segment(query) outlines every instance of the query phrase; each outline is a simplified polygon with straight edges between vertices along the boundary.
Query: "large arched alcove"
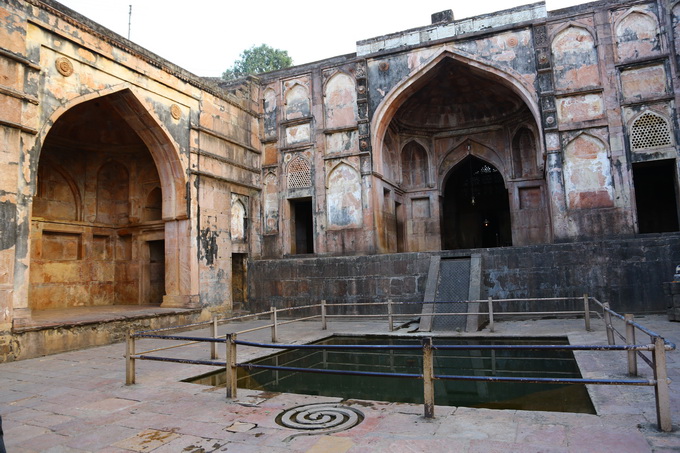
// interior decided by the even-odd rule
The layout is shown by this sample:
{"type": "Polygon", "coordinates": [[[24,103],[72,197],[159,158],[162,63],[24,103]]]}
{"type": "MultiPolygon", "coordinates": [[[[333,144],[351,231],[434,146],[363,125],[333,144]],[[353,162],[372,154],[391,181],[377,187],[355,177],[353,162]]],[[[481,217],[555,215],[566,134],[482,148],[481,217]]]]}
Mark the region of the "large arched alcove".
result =
{"type": "Polygon", "coordinates": [[[73,101],[67,109],[57,112],[42,144],[38,165],[36,193],[33,199],[31,235],[29,306],[32,310],[86,306],[136,305],[160,305],[170,299],[170,305],[188,305],[177,300],[191,300],[187,275],[180,278],[179,262],[191,263],[189,249],[177,245],[191,243],[182,239],[181,234],[189,234],[189,228],[180,228],[179,223],[185,222],[186,210],[177,200],[185,199],[186,187],[175,146],[164,129],[129,89],[73,101]]]}
{"type": "Polygon", "coordinates": [[[453,249],[508,246],[512,244],[512,238],[508,192],[500,172],[492,165],[471,155],[469,155],[449,172],[445,180],[442,205],[442,249],[453,249]]]}
{"type": "MultiPolygon", "coordinates": [[[[512,225],[515,211],[520,210],[517,193],[519,187],[529,186],[544,190],[543,173],[537,168],[542,159],[541,141],[533,133],[541,128],[528,126],[526,136],[513,142],[518,125],[536,125],[538,109],[530,90],[511,70],[504,70],[454,54],[445,52],[417,71],[390,92],[377,110],[373,125],[376,131],[374,148],[378,154],[385,152],[386,132],[390,131],[392,142],[417,145],[417,153],[408,147],[402,150],[400,183],[382,179],[385,190],[395,190],[403,194],[404,203],[411,208],[406,210],[407,251],[500,246],[510,245],[515,234],[512,225]],[[492,212],[486,214],[476,209],[464,209],[453,187],[460,189],[471,177],[464,178],[462,167],[477,173],[482,167],[492,169],[489,174],[474,175],[473,180],[495,176],[494,182],[483,186],[494,190],[494,195],[492,212]],[[480,229],[486,218],[490,227],[480,229]],[[477,162],[484,159],[486,167],[477,162]],[[456,233],[452,235],[453,223],[456,233]]],[[[390,160],[374,155],[375,166],[386,165],[390,160]]],[[[547,215],[546,197],[537,197],[543,205],[539,209],[547,215]]],[[[395,173],[389,169],[379,168],[380,175],[395,173]]],[[[384,244],[383,249],[389,251],[389,244],[384,244]]]]}

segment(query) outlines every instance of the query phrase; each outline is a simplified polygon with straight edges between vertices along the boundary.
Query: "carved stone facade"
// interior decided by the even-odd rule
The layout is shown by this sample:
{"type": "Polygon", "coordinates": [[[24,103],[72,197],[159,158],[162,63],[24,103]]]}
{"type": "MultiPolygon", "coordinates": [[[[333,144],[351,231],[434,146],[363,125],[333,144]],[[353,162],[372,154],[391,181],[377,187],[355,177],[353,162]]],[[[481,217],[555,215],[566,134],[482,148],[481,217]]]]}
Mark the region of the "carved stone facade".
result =
{"type": "Polygon", "coordinates": [[[267,172],[279,170],[277,183],[279,220],[286,224],[265,240],[264,256],[272,259],[298,253],[337,255],[428,251],[537,244],[678,231],[677,82],[679,6],[671,1],[640,2],[602,1],[548,13],[541,2],[471,19],[439,21],[430,26],[359,42],[356,55],[331,59],[261,76],[267,94],[261,102],[266,112],[284,112],[279,118],[266,113],[265,124],[272,131],[267,172]],[[283,180],[287,154],[304,148],[315,183],[301,196],[283,180]],[[303,196],[311,201],[304,225],[288,214],[303,196]],[[296,235],[312,229],[313,249],[295,247],[296,235]],[[299,113],[293,122],[287,112],[292,108],[299,113]],[[342,184],[336,170],[342,168],[342,184]]]}
{"type": "Polygon", "coordinates": [[[358,42],[355,53],[228,83],[199,78],[50,0],[8,0],[0,8],[0,357],[18,357],[9,345],[13,334],[30,325],[36,312],[57,308],[145,305],[199,309],[204,314],[248,307],[247,269],[254,259],[284,260],[294,255],[340,256],[504,247],[619,238],[634,241],[638,234],[678,232],[678,66],[680,62],[680,1],[600,1],[548,13],[543,2],[468,19],[454,20],[452,14],[438,14],[432,25],[358,42]]]}

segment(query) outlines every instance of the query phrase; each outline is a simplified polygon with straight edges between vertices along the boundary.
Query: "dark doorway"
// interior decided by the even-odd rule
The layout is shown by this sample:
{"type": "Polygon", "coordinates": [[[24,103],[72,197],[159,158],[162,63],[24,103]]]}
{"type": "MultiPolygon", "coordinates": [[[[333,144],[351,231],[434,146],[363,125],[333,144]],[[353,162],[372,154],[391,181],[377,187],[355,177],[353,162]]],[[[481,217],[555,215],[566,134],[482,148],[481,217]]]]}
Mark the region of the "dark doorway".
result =
{"type": "Polygon", "coordinates": [[[678,231],[678,210],[676,194],[676,164],[674,160],[662,160],[650,162],[633,164],[633,173],[639,233],[657,233],[678,231]]]}
{"type": "Polygon", "coordinates": [[[444,249],[479,248],[506,246],[512,245],[510,215],[508,195],[502,176],[495,167],[473,156],[468,156],[452,170],[447,180],[444,191],[442,231],[442,243],[444,249]]]}
{"type": "Polygon", "coordinates": [[[147,304],[154,305],[161,305],[165,292],[165,245],[164,240],[147,241],[149,251],[148,272],[148,281],[147,304]]]}
{"type": "Polygon", "coordinates": [[[247,254],[234,253],[232,256],[232,305],[234,309],[243,309],[247,298],[247,254]]]}
{"type": "Polygon", "coordinates": [[[312,199],[302,199],[300,200],[291,200],[291,211],[292,217],[291,221],[292,227],[292,238],[293,240],[291,254],[310,254],[314,253],[314,237],[313,218],[312,199]]]}
{"type": "Polygon", "coordinates": [[[400,202],[395,202],[396,222],[397,249],[397,252],[405,252],[404,241],[404,219],[405,215],[403,206],[400,202]]]}

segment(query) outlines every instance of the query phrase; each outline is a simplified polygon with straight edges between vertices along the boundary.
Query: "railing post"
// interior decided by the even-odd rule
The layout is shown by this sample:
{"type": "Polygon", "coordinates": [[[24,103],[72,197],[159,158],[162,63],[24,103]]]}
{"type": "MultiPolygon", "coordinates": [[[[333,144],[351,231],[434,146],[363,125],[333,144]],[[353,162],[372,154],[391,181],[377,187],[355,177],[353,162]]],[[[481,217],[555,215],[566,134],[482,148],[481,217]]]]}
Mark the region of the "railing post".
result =
{"type": "MultiPolygon", "coordinates": [[[[218,336],[218,325],[217,320],[217,316],[213,317],[211,329],[211,334],[212,338],[217,338],[218,336]]],[[[217,347],[217,343],[213,342],[210,344],[211,350],[211,359],[214,360],[218,358],[217,347]]]]}
{"type": "MultiPolygon", "coordinates": [[[[624,315],[626,322],[626,342],[628,345],[632,345],[636,343],[635,336],[635,327],[631,324],[634,320],[634,314],[626,314],[624,315]]],[[[630,350],[627,352],[628,358],[628,371],[631,376],[638,376],[637,357],[637,350],[630,350]]]]}
{"type": "Polygon", "coordinates": [[[672,425],[670,403],[669,385],[667,376],[665,342],[662,337],[656,336],[654,340],[653,360],[654,366],[654,376],[656,381],[655,390],[657,418],[658,429],[666,433],[672,431],[672,425]]]}
{"type": "Polygon", "coordinates": [[[271,331],[271,339],[272,343],[277,343],[278,341],[277,326],[277,311],[276,309],[273,305],[271,308],[271,324],[272,322],[271,331]]]}
{"type": "Polygon", "coordinates": [[[227,399],[235,399],[237,396],[237,378],[236,357],[237,352],[235,342],[237,335],[233,333],[228,333],[226,336],[226,358],[225,362],[226,382],[226,395],[227,399]]]}
{"type": "Polygon", "coordinates": [[[605,323],[608,342],[609,345],[615,345],[615,340],[613,330],[611,315],[609,311],[609,303],[603,303],[603,315],[605,323]]]}
{"type": "Polygon", "coordinates": [[[388,299],[388,306],[387,304],[388,312],[388,329],[391,333],[394,329],[393,324],[393,307],[391,299],[388,299]]]}
{"type": "Polygon", "coordinates": [[[327,330],[326,307],[326,300],[321,300],[321,316],[322,326],[322,330],[327,330]]]}
{"type": "Polygon", "coordinates": [[[488,297],[488,304],[489,322],[489,326],[490,332],[494,332],[495,330],[494,321],[493,302],[492,297],[488,297]]]}
{"type": "Polygon", "coordinates": [[[424,399],[424,417],[428,419],[434,418],[434,384],[433,379],[434,377],[433,360],[432,337],[422,339],[423,351],[423,377],[424,399]]]}
{"type": "Polygon", "coordinates": [[[590,309],[589,308],[589,299],[588,294],[584,294],[583,297],[584,309],[584,313],[585,327],[586,331],[591,331],[590,309]]]}
{"type": "Polygon", "coordinates": [[[131,329],[126,334],[126,385],[130,385],[135,384],[135,357],[134,359],[135,351],[135,338],[131,329]]]}

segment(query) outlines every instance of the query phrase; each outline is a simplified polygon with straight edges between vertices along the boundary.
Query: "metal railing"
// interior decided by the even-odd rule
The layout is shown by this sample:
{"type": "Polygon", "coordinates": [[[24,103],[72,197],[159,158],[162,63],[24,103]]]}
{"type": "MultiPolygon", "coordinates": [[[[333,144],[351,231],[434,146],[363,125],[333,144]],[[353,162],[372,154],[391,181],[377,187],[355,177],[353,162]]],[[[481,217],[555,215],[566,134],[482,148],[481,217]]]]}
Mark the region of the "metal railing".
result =
{"type": "MultiPolygon", "coordinates": [[[[488,313],[471,312],[437,313],[394,313],[394,307],[413,303],[376,302],[359,304],[329,304],[325,303],[282,309],[272,307],[270,311],[223,319],[215,318],[211,321],[170,328],[128,333],[126,353],[126,385],[135,384],[135,360],[147,360],[224,367],[226,375],[226,398],[233,399],[237,394],[237,369],[264,369],[297,372],[410,378],[423,380],[424,416],[428,418],[434,417],[434,380],[540,383],[654,386],[658,429],[665,432],[672,431],[669,385],[666,363],[666,351],[675,350],[677,346],[636,322],[631,314],[621,315],[610,309],[609,305],[585,295],[581,298],[494,299],[457,302],[468,304],[488,304],[488,313]],[[394,319],[401,316],[441,316],[488,315],[490,331],[494,331],[494,304],[529,301],[533,303],[575,301],[583,304],[583,310],[526,312],[502,312],[504,316],[520,315],[524,316],[541,315],[583,315],[586,330],[591,331],[590,316],[594,314],[604,319],[608,341],[608,345],[434,345],[431,337],[424,337],[421,345],[298,345],[278,343],[278,327],[290,323],[321,318],[321,329],[326,330],[329,319],[346,318],[388,318],[388,331],[394,330],[394,319]],[[435,375],[433,364],[434,350],[480,350],[525,349],[538,350],[545,349],[579,351],[626,351],[628,358],[628,371],[631,376],[637,376],[637,359],[641,358],[653,371],[653,379],[595,379],[444,375],[435,375]],[[317,369],[237,363],[237,345],[248,347],[273,349],[370,350],[422,349],[423,373],[391,373],[360,371],[317,369]],[[149,354],[202,343],[210,344],[210,360],[189,359],[157,356],[149,354]],[[270,318],[270,324],[219,335],[218,326],[227,322],[261,318],[265,316],[270,318]],[[372,306],[383,305],[387,307],[387,314],[350,314],[328,315],[329,307],[356,306],[372,306]],[[155,339],[181,341],[185,343],[140,352],[136,351],[136,339],[155,339]],[[272,343],[260,343],[238,340],[238,335],[270,328],[272,343]],[[211,326],[211,337],[164,334],[168,331],[211,326]],[[279,314],[314,308],[320,308],[320,314],[281,321],[279,314]],[[638,345],[635,340],[636,329],[649,336],[651,343],[638,345]],[[612,324],[613,319],[623,320],[627,329],[624,336],[612,324]],[[224,344],[226,348],[225,361],[218,361],[217,344],[224,344]],[[602,315],[597,311],[591,311],[591,301],[602,309],[602,315]],[[619,337],[626,344],[615,345],[615,336],[619,337]],[[651,352],[651,359],[642,353],[651,352]]],[[[417,304],[433,304],[433,302],[420,302],[417,304]]]]}

